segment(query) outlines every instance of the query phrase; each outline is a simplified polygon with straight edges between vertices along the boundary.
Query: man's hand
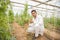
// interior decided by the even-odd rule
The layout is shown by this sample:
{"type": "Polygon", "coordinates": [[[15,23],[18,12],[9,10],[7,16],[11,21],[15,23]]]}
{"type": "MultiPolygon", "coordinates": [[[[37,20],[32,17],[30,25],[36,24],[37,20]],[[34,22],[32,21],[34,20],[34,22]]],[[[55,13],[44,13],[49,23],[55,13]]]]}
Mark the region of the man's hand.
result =
{"type": "Polygon", "coordinates": [[[30,23],[33,23],[33,21],[34,20],[30,19],[30,23]]]}

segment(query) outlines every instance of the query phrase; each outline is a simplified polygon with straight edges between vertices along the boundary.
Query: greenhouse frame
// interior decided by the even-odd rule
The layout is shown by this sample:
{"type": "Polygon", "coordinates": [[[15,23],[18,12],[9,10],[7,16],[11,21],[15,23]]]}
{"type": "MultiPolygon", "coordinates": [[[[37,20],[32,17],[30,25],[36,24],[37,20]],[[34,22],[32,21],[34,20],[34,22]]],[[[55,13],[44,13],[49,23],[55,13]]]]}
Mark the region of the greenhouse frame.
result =
{"type": "Polygon", "coordinates": [[[60,0],[0,0],[0,40],[60,40],[60,0]],[[37,38],[35,35],[37,33],[34,33],[38,30],[39,31],[38,34],[41,30],[43,33],[43,37],[40,33],[37,38]],[[32,33],[28,32],[29,27],[31,29],[29,30],[34,30],[34,32],[30,32],[32,33]],[[33,13],[38,13],[36,14],[41,16],[36,16],[37,15],[33,13]],[[42,27],[43,27],[45,28],[43,30],[42,27]],[[37,29],[39,29],[40,27],[40,30],[37,29]],[[43,21],[43,25],[42,23],[43,21]],[[40,24],[38,24],[39,22],[40,24]],[[39,25],[39,27],[37,26],[39,25]],[[41,26],[42,24],[43,26],[41,26]],[[41,20],[40,18],[41,17],[41,20]],[[31,24],[33,25],[30,25],[31,24]]]}

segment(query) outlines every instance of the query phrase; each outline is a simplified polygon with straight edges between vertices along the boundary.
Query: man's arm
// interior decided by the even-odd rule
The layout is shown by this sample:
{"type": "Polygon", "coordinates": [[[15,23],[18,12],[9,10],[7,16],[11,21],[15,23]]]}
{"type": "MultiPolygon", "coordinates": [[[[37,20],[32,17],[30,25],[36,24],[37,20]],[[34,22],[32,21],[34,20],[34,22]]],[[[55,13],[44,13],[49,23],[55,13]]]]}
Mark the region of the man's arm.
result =
{"type": "Polygon", "coordinates": [[[38,26],[43,24],[43,19],[40,15],[37,19],[36,24],[35,22],[35,26],[38,26]]]}
{"type": "Polygon", "coordinates": [[[32,23],[33,23],[33,20],[31,18],[29,22],[32,23]]]}

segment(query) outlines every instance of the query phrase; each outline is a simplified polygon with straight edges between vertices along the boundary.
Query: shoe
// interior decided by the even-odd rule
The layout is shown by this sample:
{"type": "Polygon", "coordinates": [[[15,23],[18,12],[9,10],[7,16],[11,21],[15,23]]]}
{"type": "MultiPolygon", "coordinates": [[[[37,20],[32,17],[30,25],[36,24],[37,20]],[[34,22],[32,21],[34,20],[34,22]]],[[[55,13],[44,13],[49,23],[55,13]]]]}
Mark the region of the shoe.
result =
{"type": "Polygon", "coordinates": [[[37,37],[33,37],[33,39],[31,40],[37,40],[37,37]]]}

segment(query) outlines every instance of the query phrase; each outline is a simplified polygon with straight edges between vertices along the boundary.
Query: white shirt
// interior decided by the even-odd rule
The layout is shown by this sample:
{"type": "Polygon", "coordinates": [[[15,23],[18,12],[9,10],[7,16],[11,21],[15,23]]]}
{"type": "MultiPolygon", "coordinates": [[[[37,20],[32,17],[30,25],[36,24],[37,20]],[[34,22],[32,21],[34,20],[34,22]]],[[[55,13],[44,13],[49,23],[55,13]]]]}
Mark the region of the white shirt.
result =
{"type": "Polygon", "coordinates": [[[36,26],[40,26],[38,25],[43,26],[44,26],[43,19],[43,17],[39,15],[37,15],[35,19],[33,17],[33,24],[36,26]]]}
{"type": "Polygon", "coordinates": [[[44,31],[44,28],[43,17],[39,15],[37,15],[36,18],[33,18],[33,23],[29,24],[30,27],[28,28],[28,32],[34,32],[36,37],[39,35],[37,34],[39,34],[43,35],[44,31]]]}

